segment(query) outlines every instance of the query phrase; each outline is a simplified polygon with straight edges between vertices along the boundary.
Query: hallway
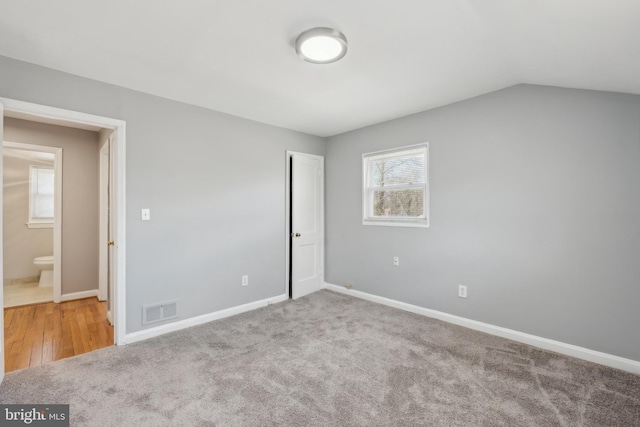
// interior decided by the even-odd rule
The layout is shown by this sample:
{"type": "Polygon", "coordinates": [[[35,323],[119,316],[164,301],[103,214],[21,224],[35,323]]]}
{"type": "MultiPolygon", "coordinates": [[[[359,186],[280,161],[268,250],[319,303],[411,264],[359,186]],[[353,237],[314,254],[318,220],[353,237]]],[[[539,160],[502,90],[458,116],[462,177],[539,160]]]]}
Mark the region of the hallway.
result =
{"type": "Polygon", "coordinates": [[[10,372],[89,352],[101,348],[113,345],[113,327],[109,324],[106,314],[106,302],[100,302],[96,297],[64,302],[59,304],[49,303],[8,308],[4,309],[5,363],[5,372],[10,372]]]}

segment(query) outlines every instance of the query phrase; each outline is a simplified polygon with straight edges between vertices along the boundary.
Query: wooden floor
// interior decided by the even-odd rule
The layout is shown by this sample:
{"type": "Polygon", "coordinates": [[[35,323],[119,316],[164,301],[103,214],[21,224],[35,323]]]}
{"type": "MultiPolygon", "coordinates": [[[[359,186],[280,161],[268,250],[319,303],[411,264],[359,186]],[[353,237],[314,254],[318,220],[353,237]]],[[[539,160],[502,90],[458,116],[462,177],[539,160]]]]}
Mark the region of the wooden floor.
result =
{"type": "Polygon", "coordinates": [[[106,316],[106,302],[100,302],[95,297],[85,299],[63,302],[59,304],[49,303],[8,308],[4,309],[5,365],[5,372],[9,372],[35,366],[113,345],[113,328],[109,323],[106,316]]]}

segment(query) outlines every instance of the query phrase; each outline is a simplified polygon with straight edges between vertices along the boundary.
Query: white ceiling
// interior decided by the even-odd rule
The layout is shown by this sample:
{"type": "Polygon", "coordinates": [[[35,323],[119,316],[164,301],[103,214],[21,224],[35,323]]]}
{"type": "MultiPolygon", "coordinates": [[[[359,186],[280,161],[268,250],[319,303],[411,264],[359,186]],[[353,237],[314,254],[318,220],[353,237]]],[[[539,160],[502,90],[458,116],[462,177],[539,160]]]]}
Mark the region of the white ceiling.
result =
{"type": "Polygon", "coordinates": [[[322,136],[328,136],[443,105],[520,83],[526,83],[612,91],[640,94],[640,0],[284,0],[189,0],[169,1],[147,0],[56,0],[0,0],[0,54],[51,68],[282,127],[322,136]],[[328,65],[314,65],[298,59],[292,44],[299,33],[315,26],[331,26],[345,33],[350,48],[344,60],[328,65]]]}

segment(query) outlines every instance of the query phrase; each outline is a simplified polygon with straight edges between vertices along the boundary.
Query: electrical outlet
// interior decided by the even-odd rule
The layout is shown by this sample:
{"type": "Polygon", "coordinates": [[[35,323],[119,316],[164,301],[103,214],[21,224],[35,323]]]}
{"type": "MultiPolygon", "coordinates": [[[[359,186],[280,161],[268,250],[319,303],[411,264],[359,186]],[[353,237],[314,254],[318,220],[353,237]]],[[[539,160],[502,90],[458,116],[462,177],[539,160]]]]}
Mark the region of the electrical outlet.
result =
{"type": "Polygon", "coordinates": [[[248,286],[249,282],[249,280],[248,275],[243,275],[242,278],[242,286],[248,286]]]}
{"type": "Polygon", "coordinates": [[[461,298],[467,298],[467,286],[463,285],[459,285],[458,290],[458,296],[461,298]]]}
{"type": "Polygon", "coordinates": [[[393,265],[395,266],[399,266],[399,257],[395,256],[397,257],[393,257],[393,265]]]}

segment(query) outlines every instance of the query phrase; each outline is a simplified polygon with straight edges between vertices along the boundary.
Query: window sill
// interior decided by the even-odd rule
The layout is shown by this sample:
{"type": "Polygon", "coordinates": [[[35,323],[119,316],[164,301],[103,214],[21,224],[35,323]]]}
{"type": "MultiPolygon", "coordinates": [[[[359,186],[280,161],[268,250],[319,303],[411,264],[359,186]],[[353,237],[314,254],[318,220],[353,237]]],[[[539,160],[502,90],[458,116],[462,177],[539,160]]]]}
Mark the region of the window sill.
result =
{"type": "Polygon", "coordinates": [[[51,223],[26,223],[27,227],[30,229],[36,229],[49,228],[53,228],[55,224],[51,223]]]}
{"type": "Polygon", "coordinates": [[[424,220],[418,221],[402,221],[380,220],[363,220],[362,225],[384,226],[399,227],[427,228],[429,227],[428,221],[424,220]]]}

